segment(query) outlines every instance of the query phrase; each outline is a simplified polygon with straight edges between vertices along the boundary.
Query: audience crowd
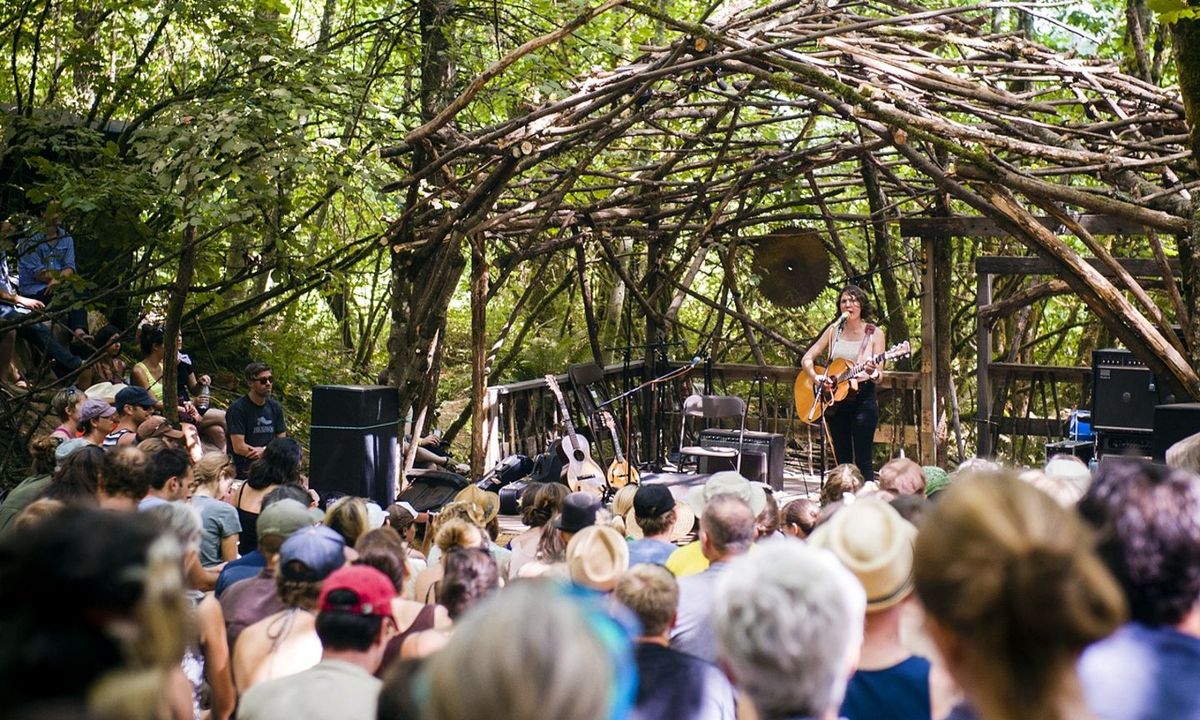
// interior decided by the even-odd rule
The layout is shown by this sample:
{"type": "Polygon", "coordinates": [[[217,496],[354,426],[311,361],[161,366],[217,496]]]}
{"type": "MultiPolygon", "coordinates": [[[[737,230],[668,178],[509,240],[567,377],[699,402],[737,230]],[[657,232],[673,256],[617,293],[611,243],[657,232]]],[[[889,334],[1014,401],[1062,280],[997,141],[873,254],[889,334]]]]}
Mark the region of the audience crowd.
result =
{"type": "Polygon", "coordinates": [[[52,400],[57,428],[31,442],[31,474],[0,502],[0,688],[5,717],[254,720],[338,719],[821,720],[1200,720],[1200,692],[1190,674],[1200,670],[1200,476],[1186,469],[1109,458],[1093,472],[1073,458],[1055,457],[1044,468],[1017,470],[976,458],[949,473],[900,458],[885,463],[871,483],[851,464],[832,469],[815,496],[787,498],[734,472],[718,472],[683,492],[657,483],[630,487],[605,505],[591,493],[570,493],[562,483],[528,484],[519,500],[524,532],[501,533],[498,495],[470,485],[439,509],[422,512],[402,501],[385,508],[363,498],[321,499],[306,486],[302,447],[287,435],[282,410],[271,397],[271,368],[256,362],[246,369],[249,391],[227,411],[228,443],[215,449],[155,413],[160,407],[162,335],[151,335],[137,379],[107,399],[64,391],[52,400]]]}

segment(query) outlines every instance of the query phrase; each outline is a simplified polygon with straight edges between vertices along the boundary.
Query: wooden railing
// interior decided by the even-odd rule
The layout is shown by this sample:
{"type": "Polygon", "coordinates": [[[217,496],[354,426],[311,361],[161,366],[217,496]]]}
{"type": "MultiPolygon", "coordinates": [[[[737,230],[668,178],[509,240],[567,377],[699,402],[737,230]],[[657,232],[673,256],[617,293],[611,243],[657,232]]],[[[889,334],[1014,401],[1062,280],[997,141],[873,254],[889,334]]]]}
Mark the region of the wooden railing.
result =
{"type": "MultiPolygon", "coordinates": [[[[659,398],[651,398],[646,390],[632,395],[628,406],[615,402],[612,413],[620,426],[629,425],[627,453],[636,460],[666,457],[677,448],[680,432],[682,398],[693,392],[705,393],[705,376],[711,372],[711,394],[741,396],[747,403],[746,429],[785,434],[792,471],[813,472],[818,470],[819,429],[795,419],[793,388],[797,367],[726,364],[714,364],[709,368],[701,364],[682,379],[661,384],[659,398]],[[661,410],[648,418],[644,409],[658,401],[661,410]]],[[[486,467],[511,454],[520,453],[532,456],[543,451],[561,432],[560,411],[543,378],[489,387],[487,395],[488,426],[485,432],[486,467]]],[[[914,457],[921,439],[915,424],[920,416],[919,372],[886,371],[879,382],[881,421],[875,440],[894,456],[902,445],[914,457]]],[[[617,364],[603,368],[609,398],[646,380],[645,365],[639,361],[629,365],[617,364]]],[[[566,374],[557,375],[578,430],[587,433],[588,421],[583,417],[566,374]]],[[[611,443],[602,429],[593,425],[591,436],[600,435],[599,462],[611,460],[611,443]]],[[[669,363],[658,372],[685,367],[683,363],[669,363]]]]}

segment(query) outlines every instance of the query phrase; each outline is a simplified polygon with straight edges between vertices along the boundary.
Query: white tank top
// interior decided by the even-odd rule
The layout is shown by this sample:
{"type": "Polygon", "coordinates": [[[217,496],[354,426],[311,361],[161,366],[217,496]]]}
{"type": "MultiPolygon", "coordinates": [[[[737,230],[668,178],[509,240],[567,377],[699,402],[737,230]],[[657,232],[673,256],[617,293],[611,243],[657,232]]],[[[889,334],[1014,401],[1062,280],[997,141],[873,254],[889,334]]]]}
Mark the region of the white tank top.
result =
{"type": "Polygon", "coordinates": [[[857,362],[863,339],[853,340],[838,339],[834,344],[831,354],[831,358],[841,358],[853,363],[857,362]]]}

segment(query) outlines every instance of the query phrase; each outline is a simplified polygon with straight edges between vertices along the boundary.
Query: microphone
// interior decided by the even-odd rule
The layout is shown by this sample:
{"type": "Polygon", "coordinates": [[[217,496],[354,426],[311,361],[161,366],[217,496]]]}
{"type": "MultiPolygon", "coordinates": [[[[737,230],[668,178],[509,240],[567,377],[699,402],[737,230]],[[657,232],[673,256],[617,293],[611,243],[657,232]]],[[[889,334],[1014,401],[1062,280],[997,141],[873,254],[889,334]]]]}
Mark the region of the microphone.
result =
{"type": "Polygon", "coordinates": [[[691,361],[690,366],[693,368],[699,365],[702,361],[701,357],[697,356],[694,356],[691,361]]]}
{"type": "Polygon", "coordinates": [[[836,321],[835,324],[840,327],[841,325],[845,323],[849,316],[848,312],[844,311],[840,315],[836,321]]]}

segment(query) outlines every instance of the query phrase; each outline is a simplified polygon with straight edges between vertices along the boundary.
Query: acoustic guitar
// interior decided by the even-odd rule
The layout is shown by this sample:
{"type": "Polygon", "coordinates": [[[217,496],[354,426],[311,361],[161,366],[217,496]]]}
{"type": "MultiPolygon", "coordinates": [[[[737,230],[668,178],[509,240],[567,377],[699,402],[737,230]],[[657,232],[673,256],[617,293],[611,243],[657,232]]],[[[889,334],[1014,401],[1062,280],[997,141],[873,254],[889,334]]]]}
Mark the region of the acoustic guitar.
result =
{"type": "Polygon", "coordinates": [[[906,357],[911,354],[910,343],[906,341],[896,345],[884,352],[854,364],[842,358],[834,358],[829,367],[813,366],[817,375],[825,374],[830,383],[819,385],[812,380],[806,372],[802,371],[797,375],[794,385],[794,394],[797,416],[802,421],[810,424],[819,422],[826,409],[846,399],[851,391],[851,380],[862,372],[867,364],[906,357]]]}
{"type": "Polygon", "coordinates": [[[622,488],[629,484],[639,484],[640,475],[637,469],[630,464],[623,454],[616,425],[613,417],[608,411],[599,411],[599,415],[603,423],[610,431],[614,447],[614,458],[607,471],[607,478],[609,486],[615,490],[622,488]]]}
{"type": "Polygon", "coordinates": [[[590,446],[586,438],[576,432],[564,397],[554,375],[548,373],[545,378],[559,405],[566,431],[562,439],[562,447],[567,457],[567,468],[568,486],[574,492],[589,492],[603,498],[605,490],[605,472],[590,456],[590,446]]]}

